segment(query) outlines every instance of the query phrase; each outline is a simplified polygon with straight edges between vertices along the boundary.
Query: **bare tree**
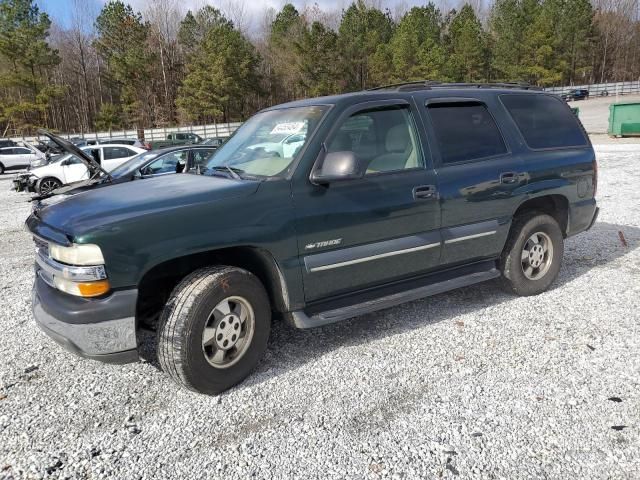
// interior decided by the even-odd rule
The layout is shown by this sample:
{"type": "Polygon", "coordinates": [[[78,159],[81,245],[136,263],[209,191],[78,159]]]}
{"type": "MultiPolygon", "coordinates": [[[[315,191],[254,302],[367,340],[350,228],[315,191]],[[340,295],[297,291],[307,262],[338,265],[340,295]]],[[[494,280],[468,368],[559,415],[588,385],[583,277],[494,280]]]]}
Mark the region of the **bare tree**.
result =
{"type": "Polygon", "coordinates": [[[144,15],[150,25],[152,36],[150,48],[158,54],[163,100],[156,110],[157,123],[165,124],[173,122],[176,116],[175,107],[175,101],[179,80],[181,60],[177,42],[177,38],[180,25],[180,21],[184,16],[178,0],[149,0],[144,15]]]}
{"type": "Polygon", "coordinates": [[[220,7],[221,10],[226,17],[233,22],[234,26],[241,32],[246,35],[248,33],[250,26],[250,18],[248,9],[245,0],[221,0],[220,7]]]}

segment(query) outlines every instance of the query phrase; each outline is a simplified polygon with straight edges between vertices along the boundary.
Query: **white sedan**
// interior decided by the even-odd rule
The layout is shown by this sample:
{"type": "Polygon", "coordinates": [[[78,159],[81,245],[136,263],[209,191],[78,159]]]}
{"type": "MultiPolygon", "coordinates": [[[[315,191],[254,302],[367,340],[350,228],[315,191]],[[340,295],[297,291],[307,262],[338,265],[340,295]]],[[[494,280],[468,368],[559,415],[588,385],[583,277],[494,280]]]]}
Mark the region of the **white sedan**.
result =
{"type": "Polygon", "coordinates": [[[4,170],[22,169],[30,166],[32,162],[45,158],[45,154],[41,152],[34,147],[26,143],[25,146],[16,146],[0,148],[0,175],[6,171],[4,170]]]}
{"type": "Polygon", "coordinates": [[[248,149],[255,150],[263,150],[278,157],[291,158],[304,143],[306,137],[306,133],[296,133],[291,135],[281,134],[273,134],[268,140],[270,141],[263,142],[249,146],[248,149]]]}
{"type": "MultiPolygon", "coordinates": [[[[32,169],[29,173],[34,177],[36,191],[40,194],[45,194],[63,185],[75,182],[89,178],[89,171],[83,162],[77,156],[66,154],[61,156],[54,161],[44,166],[32,169]]],[[[146,152],[144,149],[128,145],[110,145],[81,146],[81,150],[90,155],[105,171],[109,172],[139,153],[146,152]]]]}

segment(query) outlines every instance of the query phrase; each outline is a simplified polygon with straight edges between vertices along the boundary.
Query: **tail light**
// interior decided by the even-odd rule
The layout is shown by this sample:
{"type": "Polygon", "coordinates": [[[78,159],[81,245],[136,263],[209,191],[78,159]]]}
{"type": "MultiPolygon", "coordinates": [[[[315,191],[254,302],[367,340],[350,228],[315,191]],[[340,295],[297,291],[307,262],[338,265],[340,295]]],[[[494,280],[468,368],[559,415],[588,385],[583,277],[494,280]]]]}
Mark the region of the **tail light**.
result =
{"type": "Polygon", "coordinates": [[[594,174],[593,177],[593,194],[595,198],[597,192],[598,176],[598,166],[596,158],[594,156],[593,165],[594,174]]]}
{"type": "Polygon", "coordinates": [[[143,145],[143,149],[144,148],[147,150],[151,150],[151,144],[149,142],[145,142],[143,145]]]}

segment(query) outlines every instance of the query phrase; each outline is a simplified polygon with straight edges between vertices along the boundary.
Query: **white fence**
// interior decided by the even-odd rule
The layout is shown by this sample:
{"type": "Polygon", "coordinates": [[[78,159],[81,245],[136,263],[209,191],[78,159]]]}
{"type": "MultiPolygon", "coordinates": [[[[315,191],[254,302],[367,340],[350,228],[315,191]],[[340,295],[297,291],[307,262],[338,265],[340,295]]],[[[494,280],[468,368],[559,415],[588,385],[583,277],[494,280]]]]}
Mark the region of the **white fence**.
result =
{"type": "Polygon", "coordinates": [[[545,89],[546,91],[558,94],[565,93],[573,89],[587,89],[592,97],[609,95],[610,96],[630,94],[636,94],[640,93],[640,80],[636,81],[593,84],[576,85],[561,87],[550,87],[545,89]]]}
{"type": "MultiPolygon", "coordinates": [[[[239,122],[231,122],[233,123],[212,124],[208,125],[181,127],[173,127],[149,129],[144,129],[144,137],[146,141],[159,140],[166,139],[167,135],[171,133],[182,132],[189,132],[197,134],[203,138],[216,137],[228,137],[243,123],[239,122]]],[[[119,130],[108,132],[96,132],[80,134],[60,134],[60,136],[67,139],[77,137],[81,137],[87,140],[105,140],[113,138],[138,138],[138,132],[135,130],[119,130]]],[[[41,136],[36,137],[15,137],[11,140],[18,141],[24,140],[32,142],[39,138],[44,140],[47,137],[41,136]]]]}

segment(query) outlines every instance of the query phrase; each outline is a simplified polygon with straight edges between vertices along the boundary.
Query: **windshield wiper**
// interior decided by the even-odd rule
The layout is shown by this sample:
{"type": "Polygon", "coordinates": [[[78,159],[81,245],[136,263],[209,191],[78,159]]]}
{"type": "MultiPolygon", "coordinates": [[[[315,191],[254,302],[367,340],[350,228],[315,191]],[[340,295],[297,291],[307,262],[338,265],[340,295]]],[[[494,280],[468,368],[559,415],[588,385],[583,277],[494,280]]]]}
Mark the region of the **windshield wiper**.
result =
{"type": "Polygon", "coordinates": [[[242,179],[242,178],[241,174],[245,172],[244,171],[240,169],[228,166],[229,165],[221,165],[217,166],[209,167],[213,170],[218,171],[227,171],[233,179],[237,179],[238,180],[242,179]]]}

